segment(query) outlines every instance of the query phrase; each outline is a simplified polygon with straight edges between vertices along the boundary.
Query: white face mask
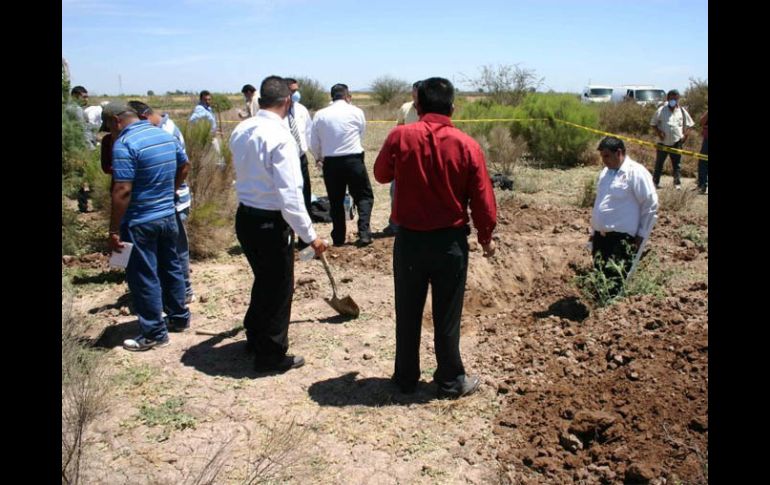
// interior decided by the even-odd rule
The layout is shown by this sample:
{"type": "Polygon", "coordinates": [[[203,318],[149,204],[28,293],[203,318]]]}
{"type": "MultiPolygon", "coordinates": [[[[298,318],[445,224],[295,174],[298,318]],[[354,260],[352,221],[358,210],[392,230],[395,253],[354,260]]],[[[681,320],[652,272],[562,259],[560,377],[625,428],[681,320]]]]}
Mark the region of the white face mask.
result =
{"type": "Polygon", "coordinates": [[[669,107],[673,108],[677,106],[677,101],[676,99],[672,99],[668,101],[668,103],[669,107]]]}
{"type": "Polygon", "coordinates": [[[301,98],[301,95],[299,91],[295,91],[291,96],[292,101],[295,103],[299,103],[301,98]]]}

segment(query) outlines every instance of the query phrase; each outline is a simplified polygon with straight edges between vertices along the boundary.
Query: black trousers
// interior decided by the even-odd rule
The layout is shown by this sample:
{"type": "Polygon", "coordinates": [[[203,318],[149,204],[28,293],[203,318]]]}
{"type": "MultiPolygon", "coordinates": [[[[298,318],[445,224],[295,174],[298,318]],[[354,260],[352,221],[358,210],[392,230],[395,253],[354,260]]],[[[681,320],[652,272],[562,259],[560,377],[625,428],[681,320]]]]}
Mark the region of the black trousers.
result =
{"type": "Polygon", "coordinates": [[[604,236],[599,232],[595,231],[592,240],[592,254],[594,261],[594,266],[602,271],[607,278],[613,283],[613,291],[617,294],[622,287],[622,276],[627,274],[632,265],[635,254],[633,249],[634,237],[628,234],[619,232],[608,232],[604,236]],[[612,260],[620,265],[623,271],[622,275],[607,265],[608,260],[612,260]]]}
{"type": "Polygon", "coordinates": [[[358,226],[359,238],[363,235],[370,235],[370,220],[374,197],[368,174],[364,162],[364,153],[334,157],[325,157],[323,163],[323,174],[330,205],[330,214],[332,218],[333,228],[331,235],[334,244],[341,244],[345,243],[346,223],[344,207],[344,196],[348,189],[358,210],[358,226]]]}
{"type": "MultiPolygon", "coordinates": [[[[681,155],[660,150],[656,150],[656,158],[653,176],[653,181],[656,186],[659,186],[663,168],[666,159],[669,155],[672,163],[674,183],[676,185],[681,185],[681,155]]],[[[678,141],[669,147],[681,149],[683,145],[682,141],[678,141]]]]}
{"type": "MultiPolygon", "coordinates": [[[[308,160],[306,154],[303,153],[300,158],[301,166],[301,171],[303,179],[303,197],[308,216],[310,216],[311,198],[311,185],[308,166],[308,160]]],[[[300,251],[309,245],[303,241],[298,236],[297,241],[297,246],[300,251]]]]}
{"type": "Polygon", "coordinates": [[[308,215],[310,215],[311,198],[311,185],[308,166],[308,160],[306,154],[303,153],[300,158],[301,165],[301,169],[303,180],[303,197],[306,209],[307,209],[308,215]]]}
{"type": "Polygon", "coordinates": [[[288,331],[294,287],[294,261],[292,243],[293,232],[283,219],[279,211],[263,211],[245,206],[241,204],[236,212],[236,235],[254,274],[250,303],[244,321],[248,344],[255,349],[257,363],[274,364],[283,359],[288,349],[288,331]]]}
{"type": "Polygon", "coordinates": [[[413,231],[400,227],[395,237],[393,262],[395,289],[396,321],[396,351],[394,380],[403,387],[412,387],[418,382],[420,375],[419,354],[422,318],[429,282],[431,286],[434,330],[434,339],[437,367],[433,377],[438,386],[447,391],[460,391],[465,380],[465,371],[459,350],[460,326],[468,264],[468,247],[467,236],[470,230],[466,227],[423,232],[413,231]]]}

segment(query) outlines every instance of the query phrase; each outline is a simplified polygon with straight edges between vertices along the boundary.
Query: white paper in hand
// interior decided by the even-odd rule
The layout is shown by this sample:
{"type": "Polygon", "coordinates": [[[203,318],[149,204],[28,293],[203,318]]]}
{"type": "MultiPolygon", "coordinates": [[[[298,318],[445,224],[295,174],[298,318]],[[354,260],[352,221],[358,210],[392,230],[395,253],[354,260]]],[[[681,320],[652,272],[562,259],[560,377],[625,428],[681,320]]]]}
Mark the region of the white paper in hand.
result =
{"type": "Polygon", "coordinates": [[[120,253],[113,251],[109,261],[109,266],[112,268],[117,268],[121,269],[126,267],[129,261],[133,246],[133,244],[128,242],[123,242],[124,247],[122,248],[120,253]]]}

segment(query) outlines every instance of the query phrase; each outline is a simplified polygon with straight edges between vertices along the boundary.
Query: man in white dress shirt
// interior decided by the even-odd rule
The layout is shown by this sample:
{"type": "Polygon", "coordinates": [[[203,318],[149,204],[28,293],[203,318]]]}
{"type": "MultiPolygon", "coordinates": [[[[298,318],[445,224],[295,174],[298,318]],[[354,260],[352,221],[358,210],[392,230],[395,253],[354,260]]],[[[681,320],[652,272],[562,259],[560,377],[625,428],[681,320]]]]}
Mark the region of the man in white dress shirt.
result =
{"type": "Polygon", "coordinates": [[[299,147],[300,159],[300,163],[303,180],[303,197],[306,208],[310,214],[311,196],[311,184],[306,153],[309,148],[308,141],[311,135],[312,121],[310,114],[306,107],[300,103],[301,95],[299,90],[300,86],[297,80],[292,78],[286,78],[287,83],[291,94],[292,105],[285,120],[299,147]]]}
{"type": "Polygon", "coordinates": [[[603,271],[613,285],[611,292],[615,296],[622,290],[622,279],[630,269],[635,253],[643,242],[648,239],[657,218],[658,198],[651,175],[645,167],[627,156],[623,140],[609,136],[601,141],[598,147],[603,162],[605,166],[600,173],[597,184],[597,193],[591,219],[593,234],[590,238],[595,266],[603,271]],[[608,264],[610,258],[624,269],[620,274],[608,264]]]}
{"type": "Polygon", "coordinates": [[[299,151],[295,140],[283,121],[291,105],[290,91],[284,78],[269,75],[260,86],[259,110],[256,115],[239,123],[230,137],[230,144],[236,175],[235,186],[239,202],[236,218],[236,235],[254,274],[250,304],[244,320],[248,350],[255,352],[255,368],[261,372],[282,372],[304,365],[304,358],[288,354],[288,331],[294,285],[293,231],[319,255],[327,249],[325,243],[318,238],[303,203],[299,151]]]}
{"type": "Polygon", "coordinates": [[[374,199],[372,188],[364,162],[364,150],[362,144],[366,124],[365,115],[361,109],[351,104],[352,97],[346,84],[335,84],[331,89],[332,104],[318,111],[313,121],[311,133],[311,149],[316,159],[322,162],[324,180],[330,204],[330,211],[333,222],[332,239],[335,246],[340,246],[345,243],[346,233],[344,198],[348,188],[358,210],[358,245],[363,246],[371,244],[370,218],[374,199]]]}
{"type": "Polygon", "coordinates": [[[243,86],[241,91],[244,96],[246,108],[243,112],[238,113],[240,118],[243,119],[255,116],[259,108],[258,105],[258,100],[259,96],[256,92],[256,88],[250,84],[247,84],[243,86]]]}

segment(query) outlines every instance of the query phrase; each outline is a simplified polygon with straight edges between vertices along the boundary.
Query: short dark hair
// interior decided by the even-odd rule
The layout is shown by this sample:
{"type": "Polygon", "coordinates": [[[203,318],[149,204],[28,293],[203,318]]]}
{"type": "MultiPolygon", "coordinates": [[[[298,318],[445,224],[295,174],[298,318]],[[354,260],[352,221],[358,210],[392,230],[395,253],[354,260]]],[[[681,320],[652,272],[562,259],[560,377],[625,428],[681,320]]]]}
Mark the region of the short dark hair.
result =
{"type": "Polygon", "coordinates": [[[153,114],[153,110],[150,106],[145,103],[138,101],[133,100],[127,103],[131,108],[135,110],[138,115],[140,119],[146,119],[147,115],[153,114]]]}
{"type": "Polygon", "coordinates": [[[82,86],[79,85],[74,87],[71,90],[70,95],[73,96],[78,95],[76,96],[81,96],[84,94],[88,94],[87,89],[82,86]]]}
{"type": "Polygon", "coordinates": [[[423,80],[418,87],[418,102],[422,113],[434,113],[449,116],[451,115],[454,98],[454,88],[452,84],[448,79],[437,77],[434,77],[423,80]]]}
{"type": "Polygon", "coordinates": [[[207,90],[202,90],[199,95],[199,100],[202,101],[205,96],[211,95],[211,93],[207,90]]]}
{"type": "Polygon", "coordinates": [[[669,91],[668,90],[667,96],[680,96],[679,90],[673,89],[669,91]]]}
{"type": "Polygon", "coordinates": [[[347,85],[340,83],[338,83],[331,87],[330,93],[333,101],[343,99],[349,95],[349,89],[347,85]]]}
{"type": "Polygon", "coordinates": [[[611,136],[607,136],[601,140],[598,146],[597,150],[601,150],[606,149],[612,152],[616,152],[618,150],[622,150],[624,154],[626,150],[624,143],[621,139],[611,136]]]}
{"type": "Polygon", "coordinates": [[[287,77],[288,78],[284,78],[287,84],[289,85],[294,84],[298,84],[298,82],[296,79],[287,77]]]}
{"type": "Polygon", "coordinates": [[[422,80],[418,80],[413,83],[412,88],[414,90],[418,90],[423,81],[422,80]]]}
{"type": "Polygon", "coordinates": [[[258,101],[260,108],[268,108],[278,106],[290,95],[290,91],[286,82],[285,79],[279,76],[272,75],[265,78],[260,85],[260,97],[258,101]]]}
{"type": "Polygon", "coordinates": [[[250,84],[246,84],[242,87],[241,92],[243,94],[244,94],[248,92],[256,92],[256,88],[252,85],[250,84]]]}

